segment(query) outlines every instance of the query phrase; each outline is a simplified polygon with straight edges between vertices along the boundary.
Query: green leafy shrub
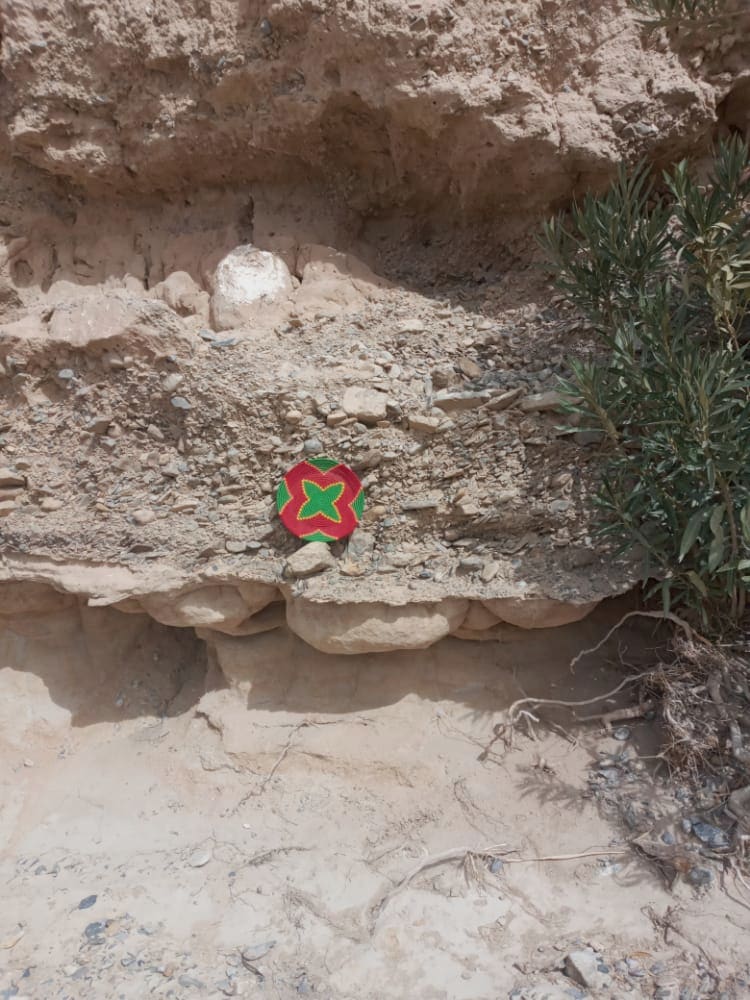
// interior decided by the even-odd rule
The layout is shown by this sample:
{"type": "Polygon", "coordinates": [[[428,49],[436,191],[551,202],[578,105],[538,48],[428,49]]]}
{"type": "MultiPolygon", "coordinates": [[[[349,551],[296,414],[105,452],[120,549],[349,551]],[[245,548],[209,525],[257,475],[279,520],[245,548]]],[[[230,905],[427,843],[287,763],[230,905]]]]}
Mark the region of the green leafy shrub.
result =
{"type": "Polygon", "coordinates": [[[741,617],[750,583],[750,294],[750,155],[747,145],[736,137],[718,147],[709,183],[698,183],[684,162],[664,176],[664,188],[658,193],[644,164],[629,173],[623,167],[609,192],[574,205],[569,217],[559,216],[546,223],[542,240],[556,273],[558,286],[593,324],[603,351],[587,359],[572,360],[569,410],[578,413],[582,424],[604,432],[603,478],[597,500],[603,515],[601,530],[622,554],[638,547],[644,556],[643,579],[657,578],[666,608],[677,602],[699,610],[704,621],[741,617]]]}
{"type": "Polygon", "coordinates": [[[692,23],[703,25],[716,22],[726,15],[728,5],[727,0],[630,0],[630,4],[641,17],[644,24],[650,28],[688,26],[692,23]]]}

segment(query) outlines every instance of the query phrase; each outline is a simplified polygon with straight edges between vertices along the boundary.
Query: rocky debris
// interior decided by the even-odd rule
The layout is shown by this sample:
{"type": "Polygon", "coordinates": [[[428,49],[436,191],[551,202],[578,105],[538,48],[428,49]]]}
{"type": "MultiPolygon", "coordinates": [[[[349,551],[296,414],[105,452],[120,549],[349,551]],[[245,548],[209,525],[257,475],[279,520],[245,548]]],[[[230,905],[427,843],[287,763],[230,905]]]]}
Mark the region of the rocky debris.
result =
{"type": "Polygon", "coordinates": [[[6,517],[18,509],[18,508],[14,500],[0,500],[0,518],[6,517]]]}
{"type": "Polygon", "coordinates": [[[289,576],[301,578],[313,575],[335,567],[336,560],[331,552],[329,545],[323,542],[309,542],[288,557],[285,564],[285,570],[289,576]]]}
{"type": "Polygon", "coordinates": [[[217,266],[213,282],[213,294],[211,298],[211,316],[214,328],[221,331],[238,328],[257,320],[261,311],[271,306],[285,303],[291,295],[293,288],[291,276],[285,263],[279,256],[250,245],[237,247],[223,258],[217,266]]]}
{"type": "Polygon", "coordinates": [[[375,390],[362,387],[350,387],[345,391],[341,403],[341,408],[346,415],[353,417],[365,424],[375,424],[387,418],[387,410],[388,398],[385,393],[375,390]]]}

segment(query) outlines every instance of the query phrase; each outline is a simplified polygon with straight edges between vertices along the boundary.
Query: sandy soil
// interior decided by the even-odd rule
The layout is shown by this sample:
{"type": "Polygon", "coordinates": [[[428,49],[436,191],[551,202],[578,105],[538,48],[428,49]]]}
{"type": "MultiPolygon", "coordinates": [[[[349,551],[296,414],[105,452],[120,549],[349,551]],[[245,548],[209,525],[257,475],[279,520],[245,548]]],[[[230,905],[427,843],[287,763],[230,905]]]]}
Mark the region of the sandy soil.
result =
{"type": "Polygon", "coordinates": [[[226,682],[193,634],[107,609],[66,610],[43,619],[20,619],[0,637],[3,732],[0,878],[6,890],[0,937],[0,997],[111,998],[235,996],[488,1000],[520,991],[523,997],[608,996],[742,996],[747,982],[748,907],[731,881],[697,890],[681,877],[672,886],[630,845],[634,833],[619,822],[597,790],[607,754],[631,756],[615,782],[631,801],[676,814],[675,788],[648,773],[656,737],[651,722],[632,723],[630,741],[618,742],[597,723],[574,725],[566,712],[552,717],[560,727],[519,729],[511,749],[499,741],[482,755],[511,702],[526,695],[581,699],[608,691],[622,678],[610,657],[636,662],[656,639],[648,632],[628,630],[572,672],[570,656],[602,635],[623,608],[611,601],[584,622],[557,630],[530,632],[522,643],[474,643],[446,640],[421,653],[334,658],[315,653],[283,630],[260,636],[226,682]],[[613,975],[610,989],[588,991],[561,972],[567,953],[591,945],[613,975]]]}

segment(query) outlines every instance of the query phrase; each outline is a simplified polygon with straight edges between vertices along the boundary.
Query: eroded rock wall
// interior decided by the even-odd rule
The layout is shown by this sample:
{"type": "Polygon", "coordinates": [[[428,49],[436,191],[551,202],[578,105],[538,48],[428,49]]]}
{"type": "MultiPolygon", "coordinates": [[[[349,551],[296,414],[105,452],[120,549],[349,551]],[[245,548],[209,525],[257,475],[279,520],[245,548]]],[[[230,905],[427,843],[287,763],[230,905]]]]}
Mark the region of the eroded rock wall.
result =
{"type": "Polygon", "coordinates": [[[748,65],[740,22],[677,52],[661,36],[644,37],[624,0],[592,0],[584,4],[539,0],[506,6],[475,0],[406,4],[389,0],[279,0],[267,4],[251,0],[113,0],[105,4],[88,0],[6,0],[2,5],[2,96],[10,153],[84,188],[134,193],[187,191],[206,184],[278,183],[318,187],[359,212],[382,212],[396,206],[451,217],[494,210],[530,213],[601,180],[624,154],[673,159],[706,141],[717,121],[717,105],[734,92],[748,65]]]}

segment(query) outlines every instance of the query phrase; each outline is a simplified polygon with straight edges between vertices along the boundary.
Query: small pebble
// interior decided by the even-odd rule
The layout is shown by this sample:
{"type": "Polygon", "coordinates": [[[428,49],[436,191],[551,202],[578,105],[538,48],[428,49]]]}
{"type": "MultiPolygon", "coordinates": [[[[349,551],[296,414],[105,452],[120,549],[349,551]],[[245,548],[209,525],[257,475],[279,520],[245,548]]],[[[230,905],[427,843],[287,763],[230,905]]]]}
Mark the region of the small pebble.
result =
{"type": "Polygon", "coordinates": [[[185,411],[192,409],[192,405],[190,403],[185,397],[179,396],[173,396],[171,399],[172,406],[178,409],[185,411]]]}
{"type": "Polygon", "coordinates": [[[241,955],[243,962],[248,962],[253,963],[264,957],[268,952],[274,948],[276,944],[275,939],[250,946],[242,950],[241,955]]]}
{"type": "Polygon", "coordinates": [[[724,830],[700,820],[692,822],[692,832],[701,842],[714,849],[729,848],[729,839],[724,830]]]}
{"type": "Polygon", "coordinates": [[[702,887],[710,885],[713,879],[713,875],[710,869],[699,867],[693,867],[688,874],[688,880],[695,886],[702,887]]]}
{"type": "Polygon", "coordinates": [[[79,910],[84,910],[92,907],[97,901],[97,895],[93,894],[84,898],[79,902],[78,907],[79,910]]]}
{"type": "Polygon", "coordinates": [[[197,868],[205,866],[212,858],[212,855],[210,851],[203,849],[198,849],[192,853],[187,863],[192,867],[197,868]]]}
{"type": "Polygon", "coordinates": [[[631,734],[631,730],[627,727],[623,726],[616,729],[612,734],[614,739],[620,741],[626,741],[630,739],[631,734]]]}

